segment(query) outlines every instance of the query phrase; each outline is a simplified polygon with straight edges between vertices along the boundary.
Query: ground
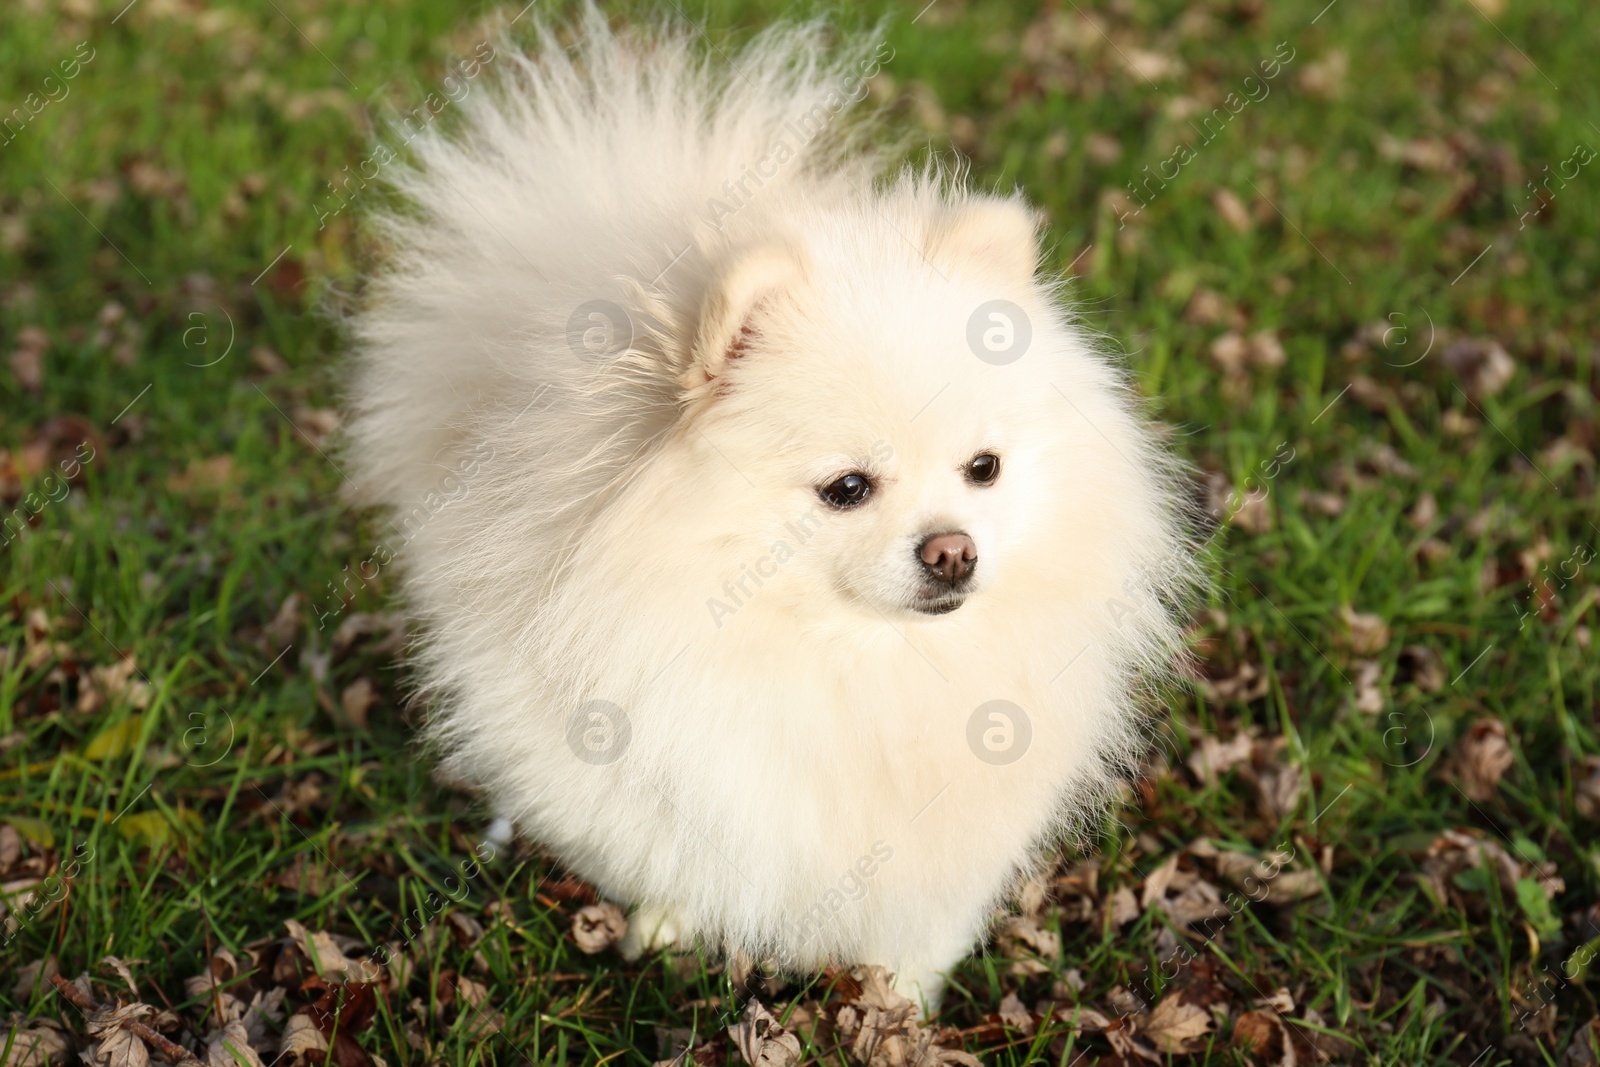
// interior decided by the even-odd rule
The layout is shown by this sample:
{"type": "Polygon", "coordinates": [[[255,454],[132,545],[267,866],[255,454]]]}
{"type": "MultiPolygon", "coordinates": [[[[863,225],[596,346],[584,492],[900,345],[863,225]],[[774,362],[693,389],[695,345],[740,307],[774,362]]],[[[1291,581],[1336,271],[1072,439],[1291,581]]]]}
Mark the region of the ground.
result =
{"type": "MultiPolygon", "coordinates": [[[[390,581],[362,579],[376,524],[344,501],[335,448],[341,341],[334,320],[373,251],[360,219],[382,190],[357,183],[376,114],[472,87],[463,67],[500,21],[518,33],[553,5],[449,6],[413,0],[13,0],[0,17],[0,487],[0,890],[9,909],[0,961],[1,1062],[132,1062],[161,1037],[221,1062],[428,1063],[654,1062],[692,1040],[695,1060],[875,1062],[981,1055],[989,1063],[1594,1064],[1600,930],[1600,756],[1596,584],[1600,95],[1592,66],[1597,12],[1579,0],[1409,3],[922,0],[838,13],[893,49],[868,93],[918,148],[966,155],[981,185],[1025,188],[1049,219],[1048,268],[1125,358],[1138,388],[1169,427],[1216,522],[1207,550],[1216,585],[1193,626],[1198,678],[1164,703],[1149,762],[1119,811],[1013,903],[987,950],[961,966],[934,1026],[908,1022],[877,974],[830,972],[787,985],[694,956],[619,957],[614,917],[530,846],[485,847],[482,806],[434,780],[417,747],[390,581]]],[[[664,11],[725,48],[802,4],[718,1],[664,11]]]]}

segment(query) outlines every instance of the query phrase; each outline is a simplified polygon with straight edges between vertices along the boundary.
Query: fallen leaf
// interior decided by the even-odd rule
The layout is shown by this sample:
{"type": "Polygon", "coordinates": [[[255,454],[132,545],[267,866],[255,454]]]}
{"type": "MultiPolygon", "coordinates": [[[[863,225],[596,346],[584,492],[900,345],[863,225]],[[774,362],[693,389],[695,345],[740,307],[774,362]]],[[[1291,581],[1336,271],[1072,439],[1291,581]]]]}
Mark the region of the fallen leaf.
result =
{"type": "Polygon", "coordinates": [[[64,1026],[52,1019],[41,1017],[28,1020],[26,1028],[20,1025],[20,1015],[13,1015],[8,1028],[0,1031],[0,1048],[3,1048],[7,1039],[11,1040],[11,1049],[0,1062],[0,1067],[55,1067],[74,1059],[74,1042],[71,1034],[64,1026]]]}
{"type": "Polygon", "coordinates": [[[1600,821],[1600,756],[1585,756],[1582,766],[1585,773],[1575,785],[1574,803],[1579,814],[1590,820],[1600,821]]]}
{"type": "Polygon", "coordinates": [[[320,409],[300,408],[295,410],[294,424],[297,430],[316,448],[321,448],[340,426],[340,420],[338,412],[332,409],[320,409]]]}
{"type": "Polygon", "coordinates": [[[1010,972],[1014,974],[1043,974],[1051,971],[1046,961],[1059,959],[1061,951],[1060,938],[1042,922],[1040,915],[1007,916],[997,932],[996,943],[1001,956],[1012,961],[1010,972]]]}
{"type": "Polygon", "coordinates": [[[13,996],[25,1005],[37,988],[48,988],[50,977],[60,974],[57,956],[53,954],[41,959],[32,961],[18,969],[16,981],[12,989],[13,996]]]}
{"type": "Polygon", "coordinates": [[[224,454],[204,459],[194,459],[189,462],[184,472],[170,476],[167,480],[167,487],[170,492],[186,494],[199,491],[213,491],[229,487],[234,481],[234,461],[232,455],[224,454]]]}
{"type": "Polygon", "coordinates": [[[1219,741],[1213,733],[1201,734],[1187,762],[1188,766],[1197,779],[1208,785],[1216,785],[1219,775],[1252,758],[1254,735],[1251,731],[1242,731],[1226,742],[1219,741]]]}
{"type": "Polygon", "coordinates": [[[367,983],[378,980],[380,972],[374,960],[363,956],[352,957],[348,955],[339,941],[325,931],[309,931],[296,920],[286,920],[284,924],[290,937],[322,977],[339,977],[348,981],[367,983]]]}
{"type": "Polygon", "coordinates": [[[377,700],[377,691],[370,679],[362,677],[344,689],[341,695],[340,704],[349,725],[361,730],[366,730],[368,711],[377,700]]]}
{"type": "Polygon", "coordinates": [[[1370,656],[1382,651],[1390,641],[1390,629],[1380,615],[1356,612],[1349,604],[1340,609],[1339,617],[1344,627],[1344,645],[1357,655],[1370,656]]]}
{"type": "Polygon", "coordinates": [[[571,930],[573,939],[582,952],[593,955],[612,947],[622,939],[627,929],[627,920],[620,908],[609,902],[600,902],[580,909],[573,917],[571,930]]]}
{"type": "Polygon", "coordinates": [[[1233,1045],[1260,1062],[1275,1067],[1295,1067],[1296,1061],[1293,1045],[1280,1018],[1274,1012],[1256,1010],[1242,1013],[1233,1025],[1233,1045]]]}
{"type": "Polygon", "coordinates": [[[1516,363],[1502,345],[1492,339],[1478,338],[1461,338],[1447,345],[1440,357],[1442,363],[1462,380],[1465,392],[1475,401],[1480,401],[1502,391],[1516,373],[1516,363]]]}
{"type": "Polygon", "coordinates": [[[1503,724],[1493,718],[1483,718],[1474,723],[1456,746],[1455,773],[1463,792],[1473,801],[1488,801],[1495,795],[1500,779],[1516,760],[1507,739],[1506,729],[1503,724]]]}
{"type": "Polygon", "coordinates": [[[90,1012],[86,1019],[86,1030],[96,1041],[84,1046],[84,1061],[94,1067],[146,1067],[149,1063],[149,1051],[143,1040],[121,1025],[124,1021],[141,1019],[154,1013],[148,1004],[134,1003],[122,1006],[109,1006],[90,1012]]]}
{"type": "Polygon", "coordinates": [[[1242,890],[1254,900],[1278,906],[1289,904],[1321,893],[1323,883],[1319,872],[1314,869],[1292,869],[1290,865],[1279,866],[1269,861],[1236,850],[1217,850],[1215,861],[1218,875],[1242,890]],[[1264,888],[1264,895],[1256,895],[1264,888]]]}
{"type": "Polygon", "coordinates": [[[101,959],[100,964],[102,968],[108,967],[126,982],[133,995],[137,998],[138,994],[137,985],[127,964],[117,957],[108,955],[101,959]]]}
{"type": "Polygon", "coordinates": [[[10,367],[19,384],[28,392],[38,392],[42,387],[43,357],[49,345],[48,335],[37,326],[27,326],[18,331],[15,348],[10,356],[10,367]]]}
{"type": "Polygon", "coordinates": [[[1498,841],[1479,837],[1477,831],[1450,829],[1440,833],[1428,846],[1422,865],[1422,880],[1437,901],[1461,907],[1462,893],[1483,894],[1488,887],[1469,887],[1462,879],[1463,872],[1477,871],[1499,880],[1502,894],[1510,899],[1518,897],[1518,882],[1533,880],[1549,900],[1565,891],[1565,882],[1554,863],[1512,855],[1498,841]]]}
{"type": "Polygon", "coordinates": [[[1132,890],[1126,887],[1121,887],[1113,894],[1110,907],[1111,911],[1111,922],[1114,927],[1120,927],[1138,918],[1141,912],[1138,900],[1132,890]]]}
{"type": "Polygon", "coordinates": [[[748,1067],[790,1067],[801,1059],[802,1045],[798,1036],[790,1032],[754,997],[747,1004],[741,1020],[727,1029],[728,1036],[748,1067]]]}
{"type": "Polygon", "coordinates": [[[0,874],[4,874],[19,862],[22,852],[21,836],[16,828],[9,822],[0,824],[0,874]]]}
{"type": "Polygon", "coordinates": [[[228,1022],[207,1044],[206,1067],[264,1067],[263,1061],[250,1043],[248,1033],[242,1022],[228,1022]]]}
{"type": "Polygon", "coordinates": [[[1246,233],[1252,228],[1253,222],[1248,210],[1240,198],[1229,189],[1221,188],[1213,193],[1212,202],[1218,213],[1229,226],[1239,233],[1246,233]]]}
{"type": "Polygon", "coordinates": [[[1279,987],[1271,996],[1257,998],[1254,1002],[1255,1006],[1259,1008],[1269,1009],[1281,1015],[1287,1015],[1295,1010],[1295,1001],[1287,989],[1279,987]]]}
{"type": "Polygon", "coordinates": [[[303,1014],[297,1014],[290,1017],[285,1025],[279,1044],[278,1058],[275,1062],[275,1067],[320,1067],[328,1050],[327,1040],[310,1017],[303,1014]]]}
{"type": "Polygon", "coordinates": [[[1412,682],[1422,693],[1434,693],[1444,688],[1446,678],[1441,654],[1429,646],[1412,645],[1404,647],[1399,656],[1400,679],[1412,682]]]}
{"type": "Polygon", "coordinates": [[[1357,662],[1354,683],[1356,691],[1356,708],[1369,715],[1377,715],[1386,708],[1386,700],[1381,684],[1382,666],[1377,660],[1361,660],[1357,662]]]}
{"type": "Polygon", "coordinates": [[[1032,1036],[1037,1027],[1032,1014],[1024,1005],[1016,993],[1012,991],[1005,994],[998,1008],[997,1014],[1003,1024],[1028,1036],[1032,1036]]]}
{"type": "Polygon", "coordinates": [[[1210,1014],[1200,1007],[1182,1000],[1179,995],[1173,994],[1162,999],[1148,1015],[1135,1017],[1136,1032],[1145,1037],[1162,1053],[1179,1054],[1189,1051],[1189,1043],[1211,1031],[1212,1020],[1210,1014]]]}

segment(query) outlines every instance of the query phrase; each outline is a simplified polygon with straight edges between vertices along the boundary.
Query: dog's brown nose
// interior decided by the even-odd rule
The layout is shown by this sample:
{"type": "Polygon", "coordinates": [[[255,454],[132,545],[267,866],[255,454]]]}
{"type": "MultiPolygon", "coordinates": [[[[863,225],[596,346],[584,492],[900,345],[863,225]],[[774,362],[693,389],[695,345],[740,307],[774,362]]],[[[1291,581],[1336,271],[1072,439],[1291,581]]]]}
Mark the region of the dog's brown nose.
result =
{"type": "Polygon", "coordinates": [[[936,534],[926,539],[919,548],[920,559],[935,578],[946,583],[954,584],[965,578],[972,570],[977,560],[977,547],[968,535],[958,532],[936,534]]]}

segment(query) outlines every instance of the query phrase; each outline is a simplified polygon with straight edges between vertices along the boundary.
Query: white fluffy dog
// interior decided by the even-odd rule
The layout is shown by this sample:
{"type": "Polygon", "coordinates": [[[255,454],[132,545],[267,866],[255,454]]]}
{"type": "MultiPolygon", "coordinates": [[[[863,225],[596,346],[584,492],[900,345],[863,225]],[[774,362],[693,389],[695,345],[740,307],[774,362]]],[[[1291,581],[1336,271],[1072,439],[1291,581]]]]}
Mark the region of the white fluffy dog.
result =
{"type": "Polygon", "coordinates": [[[820,27],[778,27],[733,56],[699,50],[688,33],[618,34],[591,8],[571,49],[545,30],[534,55],[502,54],[491,86],[464,99],[456,133],[423,132],[395,183],[406,205],[380,219],[390,258],[353,323],[361,363],[352,394],[355,478],[391,515],[409,604],[425,628],[420,670],[446,772],[481,787],[498,813],[610,898],[633,908],[625,953],[694,941],[796,973],[831,963],[885,965],[905,993],[935,1007],[948,970],[979,942],[1004,895],[1106,800],[1142,744],[1140,703],[1182,653],[1175,604],[1193,569],[1177,477],[1115,369],[1060,307],[1059,285],[1036,277],[1037,219],[1019,198],[975,193],[940,168],[886,175],[850,109],[887,53],[865,44],[828,49],[820,27]]]}

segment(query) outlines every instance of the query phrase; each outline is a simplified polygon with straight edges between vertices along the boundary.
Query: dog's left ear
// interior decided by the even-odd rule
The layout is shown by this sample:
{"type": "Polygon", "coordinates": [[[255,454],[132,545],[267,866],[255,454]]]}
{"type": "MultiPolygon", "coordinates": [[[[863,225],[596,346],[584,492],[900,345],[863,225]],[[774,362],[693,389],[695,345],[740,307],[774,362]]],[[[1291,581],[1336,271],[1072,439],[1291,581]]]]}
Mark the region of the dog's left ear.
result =
{"type": "Polygon", "coordinates": [[[681,383],[688,389],[700,388],[721,378],[733,361],[743,357],[760,334],[762,314],[787,295],[803,276],[803,258],[798,248],[781,242],[757,245],[736,255],[714,280],[703,302],[688,368],[681,383]]]}
{"type": "Polygon", "coordinates": [[[943,269],[967,273],[977,268],[1000,274],[1010,281],[1025,284],[1031,281],[1038,263],[1037,237],[1041,219],[1019,198],[977,196],[950,207],[929,228],[924,251],[930,261],[943,269]]]}

